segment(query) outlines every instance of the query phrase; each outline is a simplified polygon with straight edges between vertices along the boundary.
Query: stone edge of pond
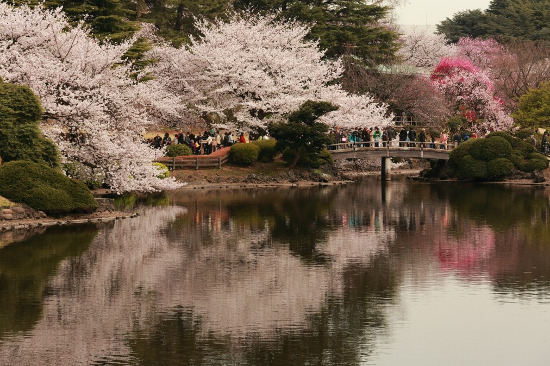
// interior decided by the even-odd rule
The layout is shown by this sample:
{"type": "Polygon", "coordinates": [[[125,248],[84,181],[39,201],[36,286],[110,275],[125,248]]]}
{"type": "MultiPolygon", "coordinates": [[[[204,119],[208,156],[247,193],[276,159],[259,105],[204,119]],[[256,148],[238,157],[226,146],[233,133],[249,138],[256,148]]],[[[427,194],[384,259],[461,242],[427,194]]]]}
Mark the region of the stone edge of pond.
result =
{"type": "Polygon", "coordinates": [[[83,224],[97,224],[110,222],[123,219],[134,218],[138,216],[138,213],[126,214],[119,212],[107,216],[71,219],[61,218],[63,219],[37,219],[28,221],[23,223],[19,222],[11,221],[0,222],[0,232],[5,232],[19,230],[26,230],[56,226],[82,225],[83,224]]]}

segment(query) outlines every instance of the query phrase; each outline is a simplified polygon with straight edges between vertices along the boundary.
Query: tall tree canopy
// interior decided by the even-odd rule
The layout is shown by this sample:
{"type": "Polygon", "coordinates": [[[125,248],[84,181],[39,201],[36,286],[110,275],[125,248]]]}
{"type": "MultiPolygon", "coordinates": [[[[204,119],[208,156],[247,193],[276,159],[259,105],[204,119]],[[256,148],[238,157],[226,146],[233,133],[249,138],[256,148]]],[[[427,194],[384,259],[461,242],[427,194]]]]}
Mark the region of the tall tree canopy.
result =
{"type": "Polygon", "coordinates": [[[376,4],[369,4],[363,0],[235,0],[234,7],[238,10],[249,9],[263,13],[279,10],[279,15],[288,20],[296,20],[311,26],[307,39],[312,40],[319,40],[320,47],[325,50],[325,57],[334,58],[349,54],[354,56],[369,65],[392,61],[397,50],[397,33],[385,26],[384,22],[390,8],[376,4]]]}
{"type": "Polygon", "coordinates": [[[517,40],[539,40],[550,41],[550,0],[492,0],[487,11],[472,10],[456,13],[452,19],[447,18],[437,26],[437,31],[445,35],[448,41],[455,43],[462,37],[479,38],[496,38],[504,41],[517,40]]]}

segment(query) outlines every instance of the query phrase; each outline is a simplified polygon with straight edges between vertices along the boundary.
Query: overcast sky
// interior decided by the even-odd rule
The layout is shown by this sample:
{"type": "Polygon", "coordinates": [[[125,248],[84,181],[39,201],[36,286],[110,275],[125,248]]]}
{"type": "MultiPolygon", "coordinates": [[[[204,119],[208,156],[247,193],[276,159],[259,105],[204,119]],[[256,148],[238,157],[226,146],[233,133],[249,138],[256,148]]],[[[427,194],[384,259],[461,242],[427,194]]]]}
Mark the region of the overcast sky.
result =
{"type": "Polygon", "coordinates": [[[472,10],[477,9],[486,10],[491,0],[408,0],[408,4],[396,9],[398,15],[399,23],[405,25],[436,25],[447,18],[451,18],[456,13],[463,10],[472,10]]]}

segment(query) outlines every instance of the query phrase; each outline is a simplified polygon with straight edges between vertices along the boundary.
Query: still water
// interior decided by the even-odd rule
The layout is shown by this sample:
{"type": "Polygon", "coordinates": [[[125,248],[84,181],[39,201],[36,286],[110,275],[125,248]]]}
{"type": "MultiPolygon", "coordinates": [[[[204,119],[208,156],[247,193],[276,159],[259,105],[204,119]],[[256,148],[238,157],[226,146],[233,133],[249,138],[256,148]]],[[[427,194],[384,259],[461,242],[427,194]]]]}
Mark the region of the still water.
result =
{"type": "Polygon", "coordinates": [[[550,190],[541,188],[444,184],[436,185],[400,180],[384,184],[374,179],[348,186],[222,191],[181,191],[170,195],[163,206],[139,206],[140,216],[106,225],[52,229],[12,244],[0,237],[0,365],[459,365],[501,366],[550,365],[550,190]]]}

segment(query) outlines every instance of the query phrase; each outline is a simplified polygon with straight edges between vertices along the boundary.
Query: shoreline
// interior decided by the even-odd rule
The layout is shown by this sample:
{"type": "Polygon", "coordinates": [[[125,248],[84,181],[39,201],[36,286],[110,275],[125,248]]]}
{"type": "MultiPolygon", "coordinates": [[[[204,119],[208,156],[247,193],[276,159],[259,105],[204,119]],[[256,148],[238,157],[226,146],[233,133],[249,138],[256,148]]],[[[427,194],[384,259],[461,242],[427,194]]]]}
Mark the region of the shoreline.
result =
{"type": "MultiPolygon", "coordinates": [[[[291,181],[247,182],[247,176],[238,181],[233,180],[228,182],[213,181],[206,177],[210,175],[219,176],[217,171],[210,170],[210,173],[205,175],[203,170],[203,176],[185,184],[180,190],[187,191],[212,190],[226,190],[247,189],[300,188],[320,186],[333,186],[351,184],[364,178],[381,176],[379,171],[349,171],[341,173],[339,179],[324,181],[301,180],[291,181]]],[[[87,214],[76,214],[59,217],[53,217],[27,218],[7,220],[0,220],[0,247],[2,247],[2,234],[13,232],[30,232],[34,230],[55,226],[61,226],[108,223],[118,220],[137,217],[137,213],[132,213],[114,210],[105,210],[87,214]]],[[[511,185],[538,187],[550,187],[550,169],[544,170],[545,182],[536,183],[527,179],[515,179],[498,182],[484,182],[481,184],[511,185]]],[[[455,183],[457,180],[440,180],[436,181],[424,180],[417,176],[422,169],[398,169],[391,172],[391,176],[404,177],[427,183],[455,183]]],[[[108,193],[107,191],[93,191],[95,197],[102,197],[108,193]]]]}

